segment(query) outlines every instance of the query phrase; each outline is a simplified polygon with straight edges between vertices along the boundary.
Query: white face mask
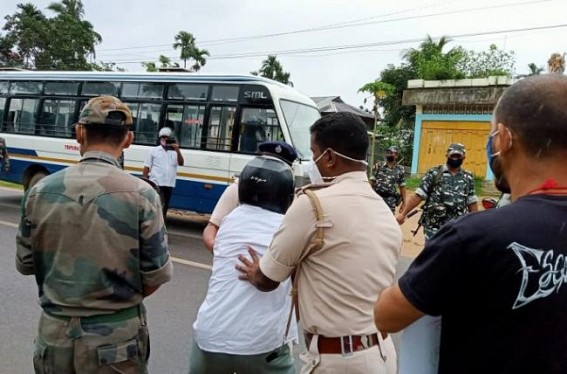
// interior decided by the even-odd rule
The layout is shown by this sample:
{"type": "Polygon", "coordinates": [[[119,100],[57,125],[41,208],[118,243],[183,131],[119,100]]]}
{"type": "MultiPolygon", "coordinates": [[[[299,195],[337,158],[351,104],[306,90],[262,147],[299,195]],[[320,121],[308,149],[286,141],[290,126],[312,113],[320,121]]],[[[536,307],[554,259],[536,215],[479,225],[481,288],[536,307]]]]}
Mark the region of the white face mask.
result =
{"type": "MultiPolygon", "coordinates": [[[[317,165],[317,163],[322,157],[330,148],[328,148],[315,160],[311,159],[307,168],[307,172],[309,177],[312,184],[324,183],[324,179],[332,179],[336,177],[324,177],[321,175],[317,165]]],[[[366,166],[369,164],[364,160],[357,160],[342,154],[338,152],[334,151],[337,155],[343,158],[353,161],[361,163],[366,166]]]]}
{"type": "Polygon", "coordinates": [[[329,149],[327,149],[322,153],[321,153],[319,157],[315,160],[311,158],[307,168],[307,173],[312,184],[317,184],[324,183],[324,180],[320,172],[316,163],[318,162],[327,151],[329,149]]]}

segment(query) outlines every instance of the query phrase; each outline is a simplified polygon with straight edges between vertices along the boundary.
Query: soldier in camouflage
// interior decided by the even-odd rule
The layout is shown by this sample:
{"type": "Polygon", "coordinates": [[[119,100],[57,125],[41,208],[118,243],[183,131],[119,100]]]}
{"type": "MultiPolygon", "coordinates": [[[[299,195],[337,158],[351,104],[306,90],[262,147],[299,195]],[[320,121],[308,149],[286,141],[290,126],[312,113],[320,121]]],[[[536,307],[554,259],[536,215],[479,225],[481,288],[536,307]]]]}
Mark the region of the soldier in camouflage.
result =
{"type": "Polygon", "coordinates": [[[405,171],[402,165],[397,165],[397,162],[399,152],[398,148],[394,146],[387,148],[386,157],[386,162],[377,164],[374,176],[370,178],[374,190],[381,196],[393,213],[395,213],[395,207],[401,203],[399,212],[402,212],[405,206],[406,197],[405,180],[405,171]],[[399,193],[397,190],[396,185],[399,189],[399,193]]]}
{"type": "Polygon", "coordinates": [[[33,360],[36,373],[146,373],[149,354],[149,339],[145,313],[142,300],[157,290],[159,286],[171,279],[172,265],[167,247],[167,238],[158,194],[150,185],[120,169],[117,159],[123,149],[129,146],[133,140],[131,112],[126,105],[114,97],[103,96],[90,99],[81,113],[76,129],[76,136],[82,157],[80,163],[46,177],[25,193],[22,205],[22,216],[17,237],[16,267],[23,275],[34,274],[39,290],[39,303],[43,310],[40,320],[33,360]]]}
{"type": "Polygon", "coordinates": [[[4,138],[0,138],[0,162],[2,169],[1,171],[6,174],[9,172],[10,165],[9,152],[8,154],[6,143],[4,138]]]}
{"type": "Polygon", "coordinates": [[[396,216],[399,223],[403,224],[408,213],[412,211],[421,201],[425,201],[420,222],[424,229],[425,239],[427,240],[447,222],[469,212],[478,211],[477,200],[474,187],[474,176],[469,172],[461,168],[466,153],[465,146],[459,143],[452,143],[447,150],[447,163],[428,170],[414,194],[410,198],[404,210],[396,216]]]}

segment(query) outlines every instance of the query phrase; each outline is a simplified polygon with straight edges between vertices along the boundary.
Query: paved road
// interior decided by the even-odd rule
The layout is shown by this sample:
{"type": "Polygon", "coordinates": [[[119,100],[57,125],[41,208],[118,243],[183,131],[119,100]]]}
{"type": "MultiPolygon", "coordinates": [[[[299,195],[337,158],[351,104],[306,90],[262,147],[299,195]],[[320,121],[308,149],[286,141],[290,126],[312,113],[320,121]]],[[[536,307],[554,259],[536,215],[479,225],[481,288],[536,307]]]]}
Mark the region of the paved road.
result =
{"type": "MultiPolygon", "coordinates": [[[[173,374],[188,373],[188,349],[192,336],[192,324],[206,292],[212,257],[203,247],[200,237],[203,226],[202,220],[198,221],[175,216],[169,218],[168,225],[170,250],[174,259],[174,279],[146,300],[151,338],[150,373],[173,374]]],[[[0,336],[2,340],[0,347],[0,374],[25,374],[33,372],[31,361],[36,326],[40,311],[37,301],[37,290],[34,278],[20,275],[14,268],[15,238],[19,216],[19,204],[23,192],[0,187],[0,315],[2,319],[0,323],[0,336]]],[[[411,261],[407,258],[402,258],[398,267],[398,272],[403,272],[411,261]]]]}

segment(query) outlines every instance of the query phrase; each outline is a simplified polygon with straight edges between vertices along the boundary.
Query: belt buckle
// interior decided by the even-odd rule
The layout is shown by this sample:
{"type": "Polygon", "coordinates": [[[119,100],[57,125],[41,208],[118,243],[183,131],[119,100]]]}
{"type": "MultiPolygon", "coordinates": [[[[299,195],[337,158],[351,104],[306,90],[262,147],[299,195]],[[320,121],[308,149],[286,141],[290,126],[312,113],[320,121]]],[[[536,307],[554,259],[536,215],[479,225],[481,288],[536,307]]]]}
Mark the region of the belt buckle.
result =
{"type": "Polygon", "coordinates": [[[346,337],[341,336],[340,338],[341,346],[341,352],[342,356],[351,356],[353,355],[354,347],[352,335],[350,335],[346,337]],[[345,345],[347,349],[346,351],[345,349],[345,345]]]}

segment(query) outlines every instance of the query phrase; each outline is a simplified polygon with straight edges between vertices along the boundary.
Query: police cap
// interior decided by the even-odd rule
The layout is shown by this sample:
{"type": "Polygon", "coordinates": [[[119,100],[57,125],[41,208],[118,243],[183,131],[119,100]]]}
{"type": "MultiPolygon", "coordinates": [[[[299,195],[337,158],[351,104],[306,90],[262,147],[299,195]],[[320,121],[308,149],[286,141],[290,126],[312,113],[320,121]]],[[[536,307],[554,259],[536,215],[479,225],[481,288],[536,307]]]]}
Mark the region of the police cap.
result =
{"type": "Polygon", "coordinates": [[[260,153],[269,155],[277,157],[281,159],[290,165],[297,159],[297,153],[293,147],[287,143],[279,141],[267,141],[259,144],[258,149],[260,153]]]}

